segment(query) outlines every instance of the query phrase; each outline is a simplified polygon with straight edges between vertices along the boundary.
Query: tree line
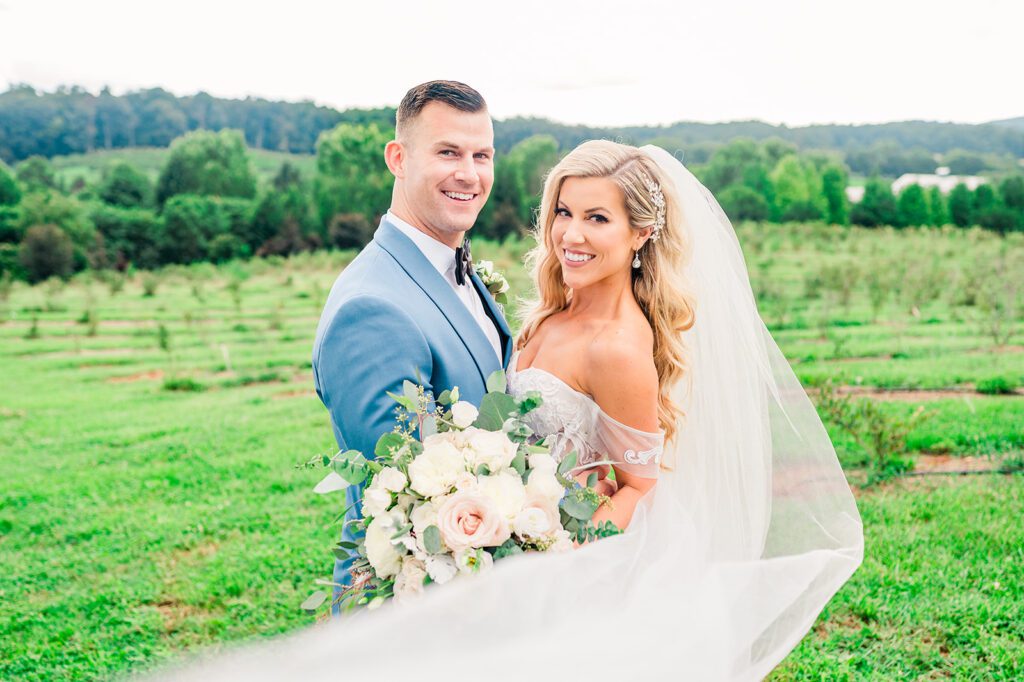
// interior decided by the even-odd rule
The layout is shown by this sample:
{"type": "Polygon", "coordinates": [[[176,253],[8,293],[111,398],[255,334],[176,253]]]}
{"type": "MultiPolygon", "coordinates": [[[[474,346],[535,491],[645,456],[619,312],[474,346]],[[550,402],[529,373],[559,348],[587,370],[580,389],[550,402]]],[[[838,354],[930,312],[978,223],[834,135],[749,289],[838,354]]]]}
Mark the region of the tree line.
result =
{"type": "MultiPolygon", "coordinates": [[[[113,166],[94,184],[77,181],[71,189],[60,184],[51,162],[38,155],[9,168],[0,163],[0,270],[4,277],[37,281],[86,269],[153,268],[169,264],[288,254],[320,248],[360,248],[370,240],[380,216],[390,203],[393,180],[383,161],[382,148],[393,136],[393,128],[372,123],[341,123],[320,135],[316,144],[316,171],[306,178],[292,163],[284,162],[270,182],[258,183],[241,130],[192,131],[174,140],[156,182],[126,162],[113,166]]],[[[845,196],[850,170],[836,154],[802,153],[786,141],[737,139],[717,149],[704,164],[690,164],[695,173],[713,191],[732,220],[777,223],[794,221],[866,225],[981,225],[1000,232],[1024,230],[1024,175],[1011,175],[971,191],[961,184],[948,196],[912,185],[894,197],[887,181],[874,177],[867,184],[862,202],[851,205],[845,196]]],[[[534,134],[496,156],[494,187],[472,235],[498,240],[525,234],[534,219],[545,173],[567,150],[552,136],[534,134]]]]}
{"type": "MultiPolygon", "coordinates": [[[[66,87],[47,94],[26,85],[16,85],[0,95],[0,159],[11,164],[36,155],[45,157],[140,146],[163,147],[190,130],[242,130],[246,144],[252,148],[314,154],[319,135],[342,123],[394,126],[394,108],[336,110],[309,102],[278,102],[257,98],[238,100],[215,98],[203,92],[181,98],[160,88],[135,91],[118,96],[105,89],[97,95],[79,87],[66,87]]],[[[851,172],[862,175],[896,176],[909,172],[931,172],[939,163],[949,166],[954,174],[1015,170],[1017,159],[1024,157],[1024,128],[1013,121],[981,125],[913,121],[872,125],[816,125],[792,128],[753,121],[714,123],[679,122],[671,125],[600,128],[559,124],[546,119],[521,117],[495,122],[496,149],[504,153],[534,134],[554,137],[560,149],[569,149],[587,139],[613,139],[639,145],[651,143],[684,153],[687,163],[704,163],[719,149],[738,137],[762,141],[777,138],[804,150],[831,150],[839,153],[851,172]]]]}

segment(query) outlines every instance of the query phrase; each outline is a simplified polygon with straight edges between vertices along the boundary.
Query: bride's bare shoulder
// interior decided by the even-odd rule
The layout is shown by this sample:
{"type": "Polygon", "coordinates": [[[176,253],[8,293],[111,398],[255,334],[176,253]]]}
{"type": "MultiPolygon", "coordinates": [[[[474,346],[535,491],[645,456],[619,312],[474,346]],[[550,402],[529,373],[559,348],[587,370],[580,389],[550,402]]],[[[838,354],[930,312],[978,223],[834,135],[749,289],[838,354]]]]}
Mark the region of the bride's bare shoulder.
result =
{"type": "Polygon", "coordinates": [[[656,431],[658,427],[657,409],[658,393],[658,377],[653,357],[654,334],[648,322],[642,316],[638,319],[628,319],[609,325],[594,336],[585,353],[585,369],[583,374],[588,392],[605,412],[614,419],[638,429],[656,431]]]}

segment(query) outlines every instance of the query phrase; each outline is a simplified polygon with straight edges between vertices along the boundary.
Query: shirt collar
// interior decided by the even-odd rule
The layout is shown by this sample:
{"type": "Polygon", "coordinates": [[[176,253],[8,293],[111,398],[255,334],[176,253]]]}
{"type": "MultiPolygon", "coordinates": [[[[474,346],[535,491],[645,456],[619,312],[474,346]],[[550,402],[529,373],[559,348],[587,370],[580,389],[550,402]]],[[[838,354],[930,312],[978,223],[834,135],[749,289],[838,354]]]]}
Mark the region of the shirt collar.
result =
{"type": "Polygon", "coordinates": [[[414,227],[397,216],[390,209],[387,213],[388,220],[404,234],[410,238],[437,271],[444,277],[449,270],[454,270],[455,258],[455,250],[414,227]]]}

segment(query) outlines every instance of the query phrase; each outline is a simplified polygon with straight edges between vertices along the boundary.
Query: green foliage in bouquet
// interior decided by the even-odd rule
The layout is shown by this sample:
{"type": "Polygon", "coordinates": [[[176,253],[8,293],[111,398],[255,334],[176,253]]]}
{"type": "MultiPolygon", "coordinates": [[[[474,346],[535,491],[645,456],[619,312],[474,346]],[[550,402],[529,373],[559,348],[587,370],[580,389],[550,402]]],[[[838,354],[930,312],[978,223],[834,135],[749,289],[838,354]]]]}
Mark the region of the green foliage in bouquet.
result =
{"type": "MultiPolygon", "coordinates": [[[[351,527],[356,541],[339,541],[332,550],[339,559],[353,558],[350,585],[324,580],[317,583],[337,590],[333,603],[345,611],[377,607],[394,596],[402,599],[419,593],[430,582],[444,583],[459,574],[475,574],[490,567],[495,560],[526,552],[561,551],[622,532],[609,520],[595,527],[591,517],[609,498],[593,490],[598,474],[592,473],[584,486],[569,477],[578,460],[574,451],[556,463],[542,439],[538,439],[523,418],[543,402],[539,393],[530,393],[519,400],[507,394],[505,375],[497,371],[487,379],[487,391],[478,408],[460,400],[457,387],[434,396],[407,380],[400,394],[388,393],[396,403],[396,428],[380,437],[370,459],[354,449],[314,458],[306,466],[322,466],[331,470],[315,489],[319,494],[340,491],[354,485],[363,485],[362,517],[345,521],[350,506],[335,519],[351,527]],[[478,505],[467,526],[451,527],[455,504],[478,505]],[[462,532],[485,534],[468,539],[462,532]]],[[[328,602],[328,593],[319,590],[302,603],[302,608],[314,613],[328,602]]]]}

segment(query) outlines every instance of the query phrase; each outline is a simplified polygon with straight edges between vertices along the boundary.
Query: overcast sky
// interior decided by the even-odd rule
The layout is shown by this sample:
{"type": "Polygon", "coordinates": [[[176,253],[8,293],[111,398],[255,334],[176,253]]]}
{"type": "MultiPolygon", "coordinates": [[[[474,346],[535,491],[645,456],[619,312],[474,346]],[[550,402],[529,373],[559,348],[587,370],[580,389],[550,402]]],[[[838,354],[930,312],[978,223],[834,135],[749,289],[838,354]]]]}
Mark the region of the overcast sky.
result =
{"type": "Polygon", "coordinates": [[[756,119],[785,124],[878,122],[913,119],[978,122],[1024,115],[1024,95],[1021,90],[1023,3],[1017,0],[856,0],[704,0],[697,2],[567,0],[345,1],[176,0],[172,2],[93,0],[0,0],[0,88],[21,81],[43,89],[74,83],[95,91],[108,84],[115,92],[160,86],[182,96],[204,90],[216,96],[313,101],[338,108],[396,105],[410,85],[436,78],[462,79],[482,92],[495,116],[538,115],[569,123],[611,125],[756,119]]]}

